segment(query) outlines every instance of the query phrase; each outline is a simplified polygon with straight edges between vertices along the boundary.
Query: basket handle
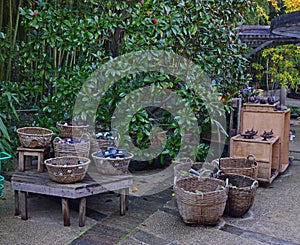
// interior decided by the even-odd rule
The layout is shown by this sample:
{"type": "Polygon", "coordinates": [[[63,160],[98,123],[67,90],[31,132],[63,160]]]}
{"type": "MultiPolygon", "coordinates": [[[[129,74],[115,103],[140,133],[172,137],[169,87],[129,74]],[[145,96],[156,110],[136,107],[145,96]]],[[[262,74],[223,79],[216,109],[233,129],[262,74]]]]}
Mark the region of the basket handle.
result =
{"type": "Polygon", "coordinates": [[[256,179],[252,184],[250,188],[251,190],[256,187],[258,187],[258,181],[256,179]]]}
{"type": "Polygon", "coordinates": [[[225,183],[225,190],[228,195],[229,189],[229,178],[226,178],[225,183]]]}
{"type": "Polygon", "coordinates": [[[255,155],[251,154],[250,153],[247,157],[247,160],[252,160],[249,158],[252,158],[256,163],[256,159],[255,155]]]}
{"type": "Polygon", "coordinates": [[[85,140],[89,141],[90,139],[90,134],[88,133],[83,133],[80,138],[81,141],[82,139],[85,140]]]}
{"type": "Polygon", "coordinates": [[[174,163],[178,164],[179,163],[192,163],[190,164],[194,163],[191,158],[187,157],[183,157],[185,158],[181,158],[177,160],[175,158],[174,163]]]}

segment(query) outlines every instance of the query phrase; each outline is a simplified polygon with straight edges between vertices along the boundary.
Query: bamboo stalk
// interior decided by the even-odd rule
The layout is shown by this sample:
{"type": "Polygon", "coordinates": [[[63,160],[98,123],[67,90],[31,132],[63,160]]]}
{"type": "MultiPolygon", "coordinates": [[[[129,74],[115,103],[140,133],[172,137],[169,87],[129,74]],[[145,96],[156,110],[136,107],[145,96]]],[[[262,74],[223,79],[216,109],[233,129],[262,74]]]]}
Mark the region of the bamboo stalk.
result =
{"type": "Polygon", "coordinates": [[[7,33],[9,38],[10,46],[10,50],[8,58],[8,62],[6,71],[6,75],[5,77],[6,81],[9,81],[11,76],[11,69],[12,53],[13,48],[12,45],[13,40],[12,37],[12,27],[13,29],[12,22],[12,14],[13,16],[12,9],[12,0],[9,0],[9,28],[7,33]]]}
{"type": "MultiPolygon", "coordinates": [[[[4,0],[1,0],[0,5],[1,3],[0,8],[0,32],[2,31],[3,19],[3,14],[4,4],[4,0]]],[[[0,62],[0,78],[1,80],[5,77],[3,75],[4,69],[4,61],[2,62],[0,62]]],[[[0,52],[0,56],[4,56],[3,55],[2,51],[3,53],[2,49],[0,52]]]]}
{"type": "Polygon", "coordinates": [[[4,4],[4,0],[1,0],[0,5],[0,32],[2,30],[3,20],[3,14],[4,4]]]}

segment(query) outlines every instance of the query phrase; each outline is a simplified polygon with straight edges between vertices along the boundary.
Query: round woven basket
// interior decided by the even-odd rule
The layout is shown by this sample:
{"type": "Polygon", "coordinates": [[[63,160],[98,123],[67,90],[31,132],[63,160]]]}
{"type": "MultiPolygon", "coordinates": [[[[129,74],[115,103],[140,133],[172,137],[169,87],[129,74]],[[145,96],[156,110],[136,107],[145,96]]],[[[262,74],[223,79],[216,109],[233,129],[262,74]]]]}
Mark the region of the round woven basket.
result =
{"type": "Polygon", "coordinates": [[[30,148],[43,148],[49,145],[52,137],[53,131],[50,130],[45,128],[37,127],[23,127],[25,128],[21,128],[17,129],[17,134],[20,142],[23,147],[30,148]]]}
{"type": "Polygon", "coordinates": [[[72,138],[81,137],[83,134],[88,132],[88,125],[66,125],[60,122],[57,122],[56,125],[59,131],[60,137],[63,138],[72,138]]]}
{"type": "Polygon", "coordinates": [[[56,182],[66,184],[78,182],[83,180],[86,174],[90,161],[88,158],[72,156],[65,156],[67,157],[62,157],[52,158],[45,160],[44,163],[46,165],[49,175],[50,179],[56,182]]]}
{"type": "Polygon", "coordinates": [[[221,180],[213,178],[201,177],[202,178],[194,177],[189,177],[187,178],[179,179],[174,186],[179,212],[183,220],[187,224],[195,224],[212,225],[216,225],[223,214],[226,205],[227,195],[228,190],[225,186],[225,182],[221,180]],[[195,193],[196,189],[204,193],[200,194],[195,193]],[[222,186],[220,190],[216,190],[218,186],[222,186]]]}
{"type": "Polygon", "coordinates": [[[99,173],[109,175],[119,175],[126,174],[128,171],[128,167],[130,162],[134,155],[132,153],[128,152],[127,153],[127,157],[123,158],[106,158],[95,156],[99,152],[94,152],[92,155],[95,165],[99,173]]]}
{"type": "Polygon", "coordinates": [[[220,170],[225,174],[226,173],[231,173],[240,175],[244,175],[252,178],[255,179],[257,178],[258,170],[258,165],[254,156],[255,155],[248,155],[248,157],[246,158],[234,158],[236,157],[220,158],[219,160],[215,160],[213,161],[218,161],[220,170]]]}
{"type": "Polygon", "coordinates": [[[89,135],[87,134],[83,134],[83,136],[79,139],[81,140],[85,140],[80,142],[74,143],[67,143],[64,139],[57,137],[53,140],[53,144],[55,155],[55,157],[70,156],[74,156],[89,157],[90,146],[90,142],[89,135]]]}
{"type": "Polygon", "coordinates": [[[236,217],[243,217],[249,210],[252,206],[254,202],[256,191],[258,187],[258,181],[252,178],[246,176],[233,174],[223,174],[219,176],[219,179],[225,180],[228,179],[229,181],[229,186],[228,199],[226,204],[225,213],[231,216],[236,217]]]}

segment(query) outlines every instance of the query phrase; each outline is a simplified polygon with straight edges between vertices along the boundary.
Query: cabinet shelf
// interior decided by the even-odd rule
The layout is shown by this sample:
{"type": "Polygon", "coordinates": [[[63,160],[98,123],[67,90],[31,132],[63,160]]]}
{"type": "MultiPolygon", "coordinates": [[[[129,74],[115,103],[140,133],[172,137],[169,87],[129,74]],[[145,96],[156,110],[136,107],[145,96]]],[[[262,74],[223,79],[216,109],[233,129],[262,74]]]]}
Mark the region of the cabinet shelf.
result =
{"type": "Polygon", "coordinates": [[[271,183],[276,177],[279,173],[280,165],[280,145],[278,136],[273,137],[267,140],[263,140],[261,136],[256,136],[252,139],[245,139],[240,134],[231,138],[230,143],[230,157],[241,157],[246,158],[250,154],[254,155],[258,164],[258,173],[257,180],[262,182],[271,183]]]}

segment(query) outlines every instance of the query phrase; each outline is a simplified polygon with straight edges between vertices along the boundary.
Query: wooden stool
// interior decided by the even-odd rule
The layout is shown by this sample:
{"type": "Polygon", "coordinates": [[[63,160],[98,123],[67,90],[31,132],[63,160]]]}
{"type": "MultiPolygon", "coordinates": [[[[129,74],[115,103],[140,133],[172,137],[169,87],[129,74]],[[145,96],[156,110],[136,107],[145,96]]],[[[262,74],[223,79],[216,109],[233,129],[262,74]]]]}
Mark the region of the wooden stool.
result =
{"type": "Polygon", "coordinates": [[[18,147],[17,149],[19,152],[19,171],[23,172],[25,169],[25,159],[26,161],[26,162],[30,162],[32,165],[32,156],[37,156],[37,168],[38,172],[43,172],[43,168],[44,158],[49,155],[50,151],[50,147],[48,146],[45,148],[30,148],[18,147]]]}

